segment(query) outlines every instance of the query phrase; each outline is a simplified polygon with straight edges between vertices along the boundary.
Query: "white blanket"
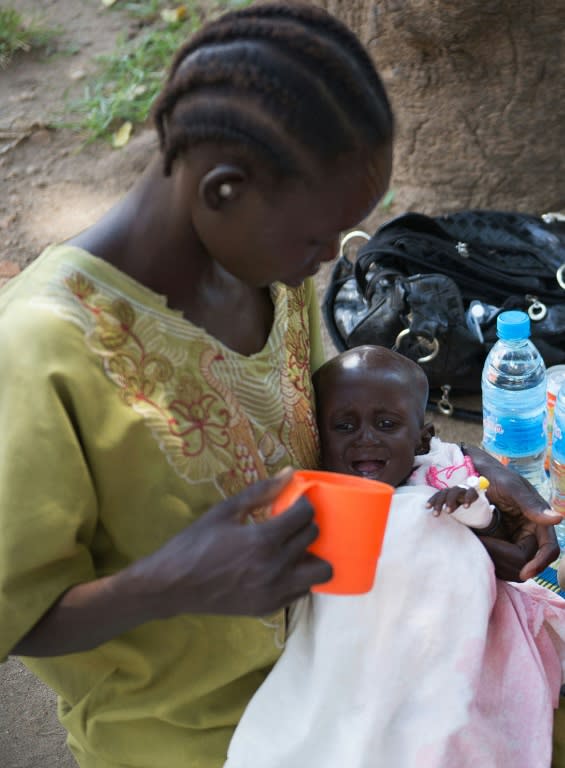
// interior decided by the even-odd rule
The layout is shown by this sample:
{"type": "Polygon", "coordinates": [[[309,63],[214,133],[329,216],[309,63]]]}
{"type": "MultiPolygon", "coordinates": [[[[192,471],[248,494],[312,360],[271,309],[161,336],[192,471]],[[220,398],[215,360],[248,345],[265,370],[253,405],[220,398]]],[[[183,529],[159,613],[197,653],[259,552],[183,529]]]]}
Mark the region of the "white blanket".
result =
{"type": "Polygon", "coordinates": [[[284,654],[248,706],[230,744],[226,768],[477,768],[550,768],[552,715],[563,676],[565,601],[535,585],[519,588],[496,581],[489,557],[474,533],[449,515],[434,516],[424,507],[432,491],[425,486],[399,488],[394,496],[374,587],[370,593],[359,596],[310,595],[296,605],[284,654]]]}

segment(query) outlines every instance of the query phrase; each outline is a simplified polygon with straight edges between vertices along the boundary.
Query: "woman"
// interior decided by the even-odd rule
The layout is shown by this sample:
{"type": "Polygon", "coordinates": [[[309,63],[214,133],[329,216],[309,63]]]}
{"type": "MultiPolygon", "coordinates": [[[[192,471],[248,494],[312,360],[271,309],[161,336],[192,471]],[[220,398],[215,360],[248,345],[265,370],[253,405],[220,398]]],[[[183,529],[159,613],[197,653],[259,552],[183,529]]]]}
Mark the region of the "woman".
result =
{"type": "MultiPolygon", "coordinates": [[[[0,357],[5,375],[0,383],[0,527],[0,657],[15,652],[60,695],[60,719],[69,732],[68,743],[82,768],[221,766],[231,734],[245,706],[279,654],[284,637],[284,606],[330,576],[330,566],[305,554],[316,533],[309,505],[303,500],[278,519],[256,527],[241,525],[250,510],[269,504],[287,481],[286,466],[313,466],[318,459],[310,374],[323,360],[312,274],[336,253],[337,235],[367,215],[384,193],[390,177],[393,121],[386,95],[370,59],[354,36],[331,16],[314,7],[276,3],[227,14],[199,31],[177,55],[155,112],[162,150],[130,193],[98,223],[66,244],[52,247],[3,291],[0,301],[0,357]]],[[[533,539],[531,572],[541,569],[555,554],[549,530],[538,525],[543,505],[527,486],[501,469],[493,486],[497,501],[515,515],[517,531],[533,539]],[[519,509],[529,510],[533,522],[525,521],[519,509]]]]}

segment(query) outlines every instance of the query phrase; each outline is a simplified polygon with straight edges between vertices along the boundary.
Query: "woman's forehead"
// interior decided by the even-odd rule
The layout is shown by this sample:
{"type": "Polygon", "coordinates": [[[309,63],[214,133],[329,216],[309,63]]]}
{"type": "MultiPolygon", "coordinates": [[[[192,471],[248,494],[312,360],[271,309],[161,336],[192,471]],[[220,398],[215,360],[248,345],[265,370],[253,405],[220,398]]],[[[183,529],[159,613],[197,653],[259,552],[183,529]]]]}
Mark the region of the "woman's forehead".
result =
{"type": "Polygon", "coordinates": [[[386,190],[389,179],[388,175],[378,177],[370,171],[362,155],[353,155],[323,167],[318,160],[309,166],[296,185],[300,192],[296,196],[291,192],[284,201],[287,210],[294,209],[295,213],[293,221],[296,227],[306,230],[317,230],[338,235],[358,225],[375,207],[386,190]]]}

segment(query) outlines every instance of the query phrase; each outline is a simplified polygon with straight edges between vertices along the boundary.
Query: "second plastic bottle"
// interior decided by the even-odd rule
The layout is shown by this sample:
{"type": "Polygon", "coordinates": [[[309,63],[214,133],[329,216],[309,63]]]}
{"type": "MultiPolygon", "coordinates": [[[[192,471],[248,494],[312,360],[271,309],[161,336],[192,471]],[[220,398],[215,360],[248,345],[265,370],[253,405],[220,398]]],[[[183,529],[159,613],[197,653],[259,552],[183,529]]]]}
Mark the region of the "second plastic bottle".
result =
{"type": "Polygon", "coordinates": [[[483,428],[483,448],[531,482],[545,498],[548,494],[548,484],[544,469],[544,456],[546,444],[546,368],[542,357],[530,338],[530,319],[526,313],[519,311],[505,311],[497,317],[497,330],[498,340],[489,352],[484,365],[482,378],[483,428]]]}
{"type": "MultiPolygon", "coordinates": [[[[565,384],[562,384],[557,396],[554,415],[554,435],[551,454],[550,468],[551,488],[551,504],[553,511],[557,512],[565,518],[565,384]]],[[[565,550],[565,520],[556,527],[556,533],[561,550],[565,550]]]]}

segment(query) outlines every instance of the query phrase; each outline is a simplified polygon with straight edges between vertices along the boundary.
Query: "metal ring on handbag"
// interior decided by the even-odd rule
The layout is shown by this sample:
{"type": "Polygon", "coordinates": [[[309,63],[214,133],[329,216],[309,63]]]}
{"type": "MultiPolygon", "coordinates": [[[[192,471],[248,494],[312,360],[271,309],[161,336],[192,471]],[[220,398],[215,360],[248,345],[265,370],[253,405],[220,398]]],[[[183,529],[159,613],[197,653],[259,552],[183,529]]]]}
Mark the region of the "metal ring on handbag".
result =
{"type": "Polygon", "coordinates": [[[446,416],[452,416],[454,412],[454,408],[452,404],[449,399],[449,394],[452,386],[446,384],[441,387],[442,394],[441,398],[437,403],[437,408],[439,412],[446,416]]]}
{"type": "Polygon", "coordinates": [[[347,243],[356,238],[362,238],[368,241],[371,239],[371,236],[366,232],[362,230],[355,230],[346,234],[342,239],[340,244],[339,257],[340,258],[344,257],[347,261],[351,262],[345,254],[344,248],[347,243]]]}
{"type": "Polygon", "coordinates": [[[557,269],[556,277],[557,281],[561,288],[565,290],[565,264],[562,264],[558,270],[557,269]]]}
{"type": "MultiPolygon", "coordinates": [[[[430,354],[419,358],[415,361],[421,364],[432,361],[436,357],[439,352],[440,344],[435,336],[431,342],[426,338],[422,336],[417,336],[418,340],[432,347],[430,354]]],[[[410,328],[406,328],[399,332],[394,343],[394,348],[399,350],[402,339],[412,332],[410,328]]]]}
{"type": "Polygon", "coordinates": [[[537,322],[543,320],[546,316],[548,311],[546,305],[541,302],[536,296],[526,295],[526,300],[532,302],[528,308],[527,313],[532,321],[537,322]]]}

